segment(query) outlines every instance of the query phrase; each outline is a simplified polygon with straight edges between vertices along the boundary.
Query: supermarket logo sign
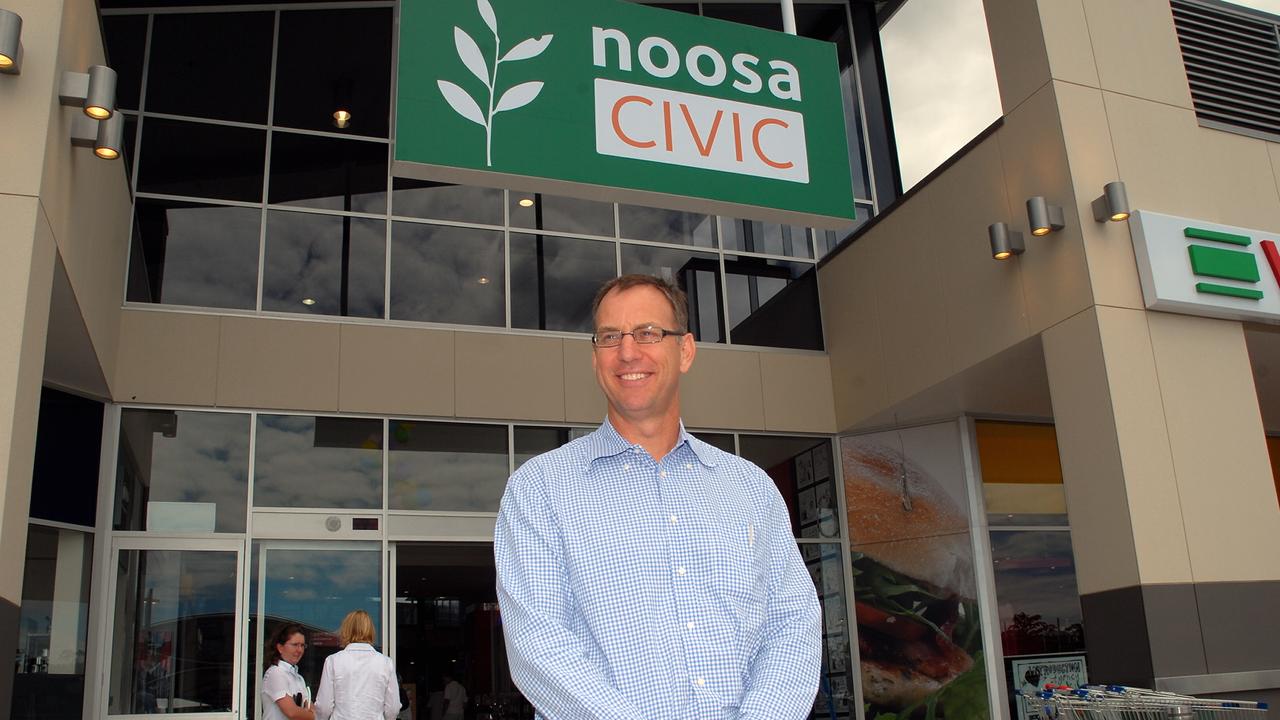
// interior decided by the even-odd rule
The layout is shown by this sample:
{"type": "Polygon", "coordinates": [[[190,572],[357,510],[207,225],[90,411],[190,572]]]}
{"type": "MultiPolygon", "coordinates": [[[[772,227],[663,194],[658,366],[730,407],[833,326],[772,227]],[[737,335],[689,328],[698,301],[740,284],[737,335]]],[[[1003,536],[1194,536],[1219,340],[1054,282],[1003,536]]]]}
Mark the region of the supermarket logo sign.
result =
{"type": "Polygon", "coordinates": [[[1280,233],[1224,225],[1145,211],[1135,211],[1129,220],[1145,303],[1148,309],[1222,318],[1280,323],[1280,250],[1276,247],[1280,233]]]}

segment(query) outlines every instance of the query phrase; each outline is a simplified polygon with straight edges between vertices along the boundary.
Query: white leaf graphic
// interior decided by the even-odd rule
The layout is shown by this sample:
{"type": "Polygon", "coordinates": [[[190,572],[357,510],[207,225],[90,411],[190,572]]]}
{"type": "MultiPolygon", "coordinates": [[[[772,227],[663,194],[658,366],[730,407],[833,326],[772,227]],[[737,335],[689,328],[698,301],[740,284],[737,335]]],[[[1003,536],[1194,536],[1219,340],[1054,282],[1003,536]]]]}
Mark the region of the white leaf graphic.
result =
{"type": "Polygon", "coordinates": [[[489,0],[477,0],[478,9],[485,23],[496,37],[498,33],[497,26],[497,19],[489,0]]]}
{"type": "Polygon", "coordinates": [[[523,60],[533,58],[540,54],[546,49],[554,35],[548,34],[538,38],[533,38],[527,39],[519,43],[502,57],[500,62],[505,62],[523,60]]]}
{"type": "Polygon", "coordinates": [[[461,116],[487,129],[487,124],[480,108],[473,98],[466,93],[462,88],[451,82],[438,79],[437,83],[442,94],[451,107],[461,116]]]}
{"type": "Polygon", "coordinates": [[[487,64],[477,44],[472,37],[460,28],[455,26],[454,32],[456,48],[459,56],[464,64],[486,87],[490,87],[490,82],[487,64]]]}
{"type": "Polygon", "coordinates": [[[540,92],[544,84],[541,80],[516,85],[505,92],[494,109],[494,113],[516,109],[528,104],[534,100],[540,92]]]}

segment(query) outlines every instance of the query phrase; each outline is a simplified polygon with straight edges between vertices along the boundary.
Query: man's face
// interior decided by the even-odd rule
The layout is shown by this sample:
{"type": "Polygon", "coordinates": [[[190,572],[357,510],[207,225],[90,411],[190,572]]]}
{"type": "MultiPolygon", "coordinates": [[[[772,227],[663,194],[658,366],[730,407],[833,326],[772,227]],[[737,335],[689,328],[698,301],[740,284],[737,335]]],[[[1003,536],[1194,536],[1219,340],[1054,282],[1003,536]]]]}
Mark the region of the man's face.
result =
{"type": "MultiPolygon", "coordinates": [[[[678,418],[678,379],[692,365],[695,349],[692,335],[670,336],[655,344],[639,344],[628,334],[619,346],[611,348],[594,348],[592,357],[597,379],[608,400],[612,414],[634,423],[667,416],[678,418]]],[[[616,330],[626,332],[649,325],[676,331],[674,312],[665,295],[657,289],[649,286],[639,286],[623,290],[613,290],[601,301],[596,317],[596,331],[616,330]]]]}

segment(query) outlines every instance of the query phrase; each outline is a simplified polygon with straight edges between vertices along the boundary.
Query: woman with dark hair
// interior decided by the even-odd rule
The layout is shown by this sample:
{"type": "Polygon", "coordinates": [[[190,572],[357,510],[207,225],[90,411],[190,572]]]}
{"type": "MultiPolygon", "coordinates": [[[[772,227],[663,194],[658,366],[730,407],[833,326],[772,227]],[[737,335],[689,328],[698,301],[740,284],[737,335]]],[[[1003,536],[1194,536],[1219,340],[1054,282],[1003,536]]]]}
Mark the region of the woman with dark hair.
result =
{"type": "Polygon", "coordinates": [[[266,669],[261,686],[263,720],[315,720],[315,714],[312,708],[310,690],[296,668],[306,648],[306,637],[302,626],[294,623],[286,623],[277,628],[267,646],[266,669]]]}

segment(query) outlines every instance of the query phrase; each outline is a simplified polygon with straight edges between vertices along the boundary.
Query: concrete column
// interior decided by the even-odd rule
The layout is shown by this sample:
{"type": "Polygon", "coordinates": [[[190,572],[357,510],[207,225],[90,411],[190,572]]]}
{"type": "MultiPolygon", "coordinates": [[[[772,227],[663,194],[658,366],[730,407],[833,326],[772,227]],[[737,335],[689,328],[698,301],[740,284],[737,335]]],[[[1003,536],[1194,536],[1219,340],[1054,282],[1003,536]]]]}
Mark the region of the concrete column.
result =
{"type": "Polygon", "coordinates": [[[1280,614],[1280,553],[1280,516],[1241,323],[1096,305],[1042,334],[1074,546],[1092,680],[1167,687],[1172,677],[1219,683],[1227,673],[1280,670],[1280,614]]]}

